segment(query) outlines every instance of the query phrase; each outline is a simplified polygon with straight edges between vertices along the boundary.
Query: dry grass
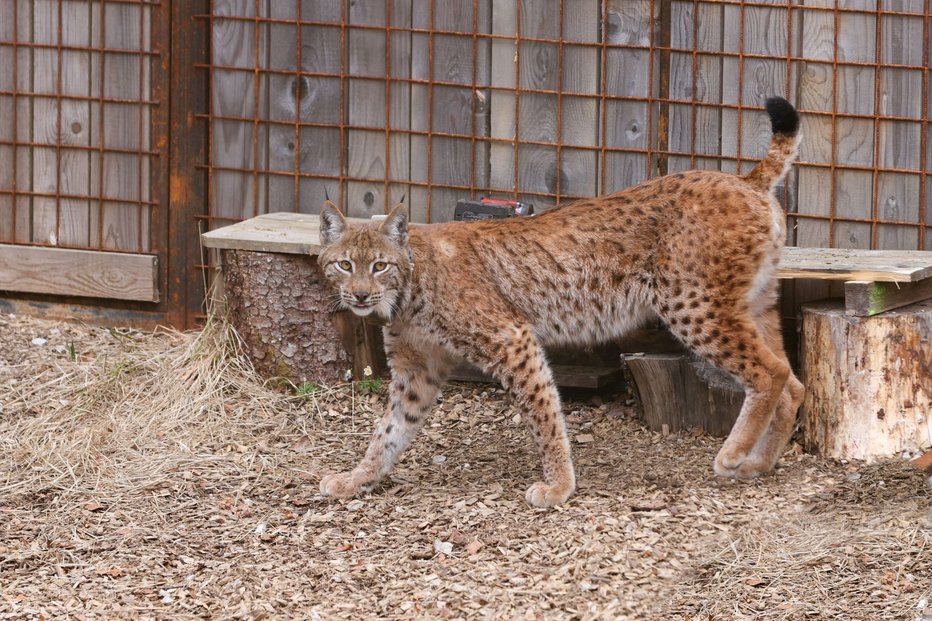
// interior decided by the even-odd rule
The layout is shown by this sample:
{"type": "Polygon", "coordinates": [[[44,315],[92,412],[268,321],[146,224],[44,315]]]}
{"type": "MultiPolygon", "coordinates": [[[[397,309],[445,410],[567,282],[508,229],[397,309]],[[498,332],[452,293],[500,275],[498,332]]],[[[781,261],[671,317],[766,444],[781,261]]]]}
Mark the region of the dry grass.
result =
{"type": "Polygon", "coordinates": [[[161,484],[175,472],[218,459],[207,447],[224,446],[235,447],[286,423],[276,412],[288,406],[288,397],[263,386],[239,351],[238,338],[223,319],[212,319],[201,333],[161,332],[150,336],[112,331],[118,347],[83,364],[60,364],[35,381],[15,384],[13,398],[5,404],[4,446],[0,452],[0,496],[53,489],[74,494],[101,494],[111,499],[161,484]]]}
{"type": "Polygon", "coordinates": [[[537,511],[523,504],[523,489],[537,476],[537,464],[520,422],[500,391],[488,386],[452,386],[390,481],[365,498],[339,503],[316,494],[321,473],[351,466],[364,448],[371,422],[381,411],[380,400],[341,385],[305,395],[261,382],[239,355],[238,340],[223,321],[215,320],[201,333],[115,331],[2,316],[0,327],[0,618],[138,618],[761,619],[920,619],[932,595],[932,521],[924,478],[899,463],[871,466],[826,462],[791,450],[776,475],[745,484],[713,479],[710,464],[720,441],[697,434],[662,436],[642,429],[629,408],[572,398],[566,406],[581,488],[559,511],[537,511]]]}

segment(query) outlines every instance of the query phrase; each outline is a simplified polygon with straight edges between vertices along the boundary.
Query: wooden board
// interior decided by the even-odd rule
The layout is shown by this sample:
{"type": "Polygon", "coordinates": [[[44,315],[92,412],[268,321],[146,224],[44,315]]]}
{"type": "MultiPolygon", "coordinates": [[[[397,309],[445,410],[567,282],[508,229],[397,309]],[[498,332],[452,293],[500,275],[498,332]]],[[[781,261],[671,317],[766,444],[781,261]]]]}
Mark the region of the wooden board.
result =
{"type": "Polygon", "coordinates": [[[307,214],[297,214],[282,212],[277,212],[260,216],[202,234],[201,238],[205,247],[221,249],[236,249],[266,252],[274,252],[296,254],[316,254],[320,251],[319,228],[319,216],[307,214]]]}
{"type": "Polygon", "coordinates": [[[158,302],[160,298],[158,287],[158,261],[156,256],[124,253],[117,253],[38,247],[29,247],[0,244],[0,290],[152,302],[158,302]]]}
{"type": "Polygon", "coordinates": [[[778,275],[781,278],[804,278],[828,280],[860,280],[884,282],[915,282],[932,276],[932,252],[877,250],[854,250],[815,248],[800,248],[786,247],[784,251],[778,275]]]}
{"type": "MultiPolygon", "coordinates": [[[[786,247],[784,251],[778,277],[783,278],[802,278],[828,280],[863,280],[883,282],[915,282],[932,276],[932,252],[852,250],[786,247]]],[[[316,254],[319,250],[319,215],[280,213],[267,214],[203,234],[202,239],[205,246],[211,248],[240,249],[271,252],[316,254]]],[[[349,219],[356,222],[367,222],[362,219],[349,219]]]]}
{"type": "Polygon", "coordinates": [[[872,316],[917,302],[932,298],[932,278],[928,278],[918,282],[913,283],[854,281],[845,282],[845,292],[846,314],[854,316],[865,317],[872,316]]]}

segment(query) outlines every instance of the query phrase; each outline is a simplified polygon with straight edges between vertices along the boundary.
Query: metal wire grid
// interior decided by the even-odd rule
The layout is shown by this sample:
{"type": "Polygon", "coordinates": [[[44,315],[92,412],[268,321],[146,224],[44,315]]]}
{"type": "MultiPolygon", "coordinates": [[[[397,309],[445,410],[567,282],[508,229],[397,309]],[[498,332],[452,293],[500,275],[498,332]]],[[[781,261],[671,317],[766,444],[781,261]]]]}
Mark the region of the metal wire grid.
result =
{"type": "Polygon", "coordinates": [[[316,211],[324,196],[302,201],[301,184],[308,179],[333,183],[331,197],[352,213],[355,207],[346,203],[347,185],[353,181],[382,186],[381,208],[387,210],[397,198],[394,186],[425,190],[427,221],[436,219],[435,197],[441,189],[466,197],[489,195],[536,198],[554,204],[579,197],[563,188],[565,177],[556,173],[552,189],[523,187],[519,173],[524,147],[553,147],[559,170],[566,149],[596,153],[600,191],[614,190],[607,178],[612,154],[642,154],[644,178],[681,168],[712,164],[726,170],[747,170],[762,153],[757,142],[750,151],[745,143],[745,123],[765,124],[761,106],[765,92],[754,98],[745,97],[748,64],[766,62],[782,65],[784,96],[797,103],[808,125],[830,130],[829,135],[810,135],[808,142],[829,144],[830,157],[803,159],[799,169],[829,174],[818,178],[824,206],[797,205],[795,193],[806,184],[791,182],[784,192],[793,226],[820,221],[828,224],[823,245],[846,245],[850,241],[837,238],[838,223],[869,226],[870,238],[856,243],[878,247],[878,233],[886,225],[916,232],[907,247],[925,249],[930,216],[928,179],[929,57],[930,6],[928,1],[855,3],[824,2],[820,5],[734,0],[644,0],[653,24],[644,42],[610,42],[606,32],[618,3],[602,1],[598,41],[566,40],[564,28],[573,15],[570,2],[559,1],[558,37],[529,36],[522,31],[521,11],[530,10],[523,1],[514,2],[515,32],[502,33],[479,28],[490,5],[482,0],[472,2],[471,29],[437,28],[437,1],[427,2],[427,28],[391,24],[392,2],[386,2],[385,24],[350,23],[347,2],[339,2],[339,22],[303,18],[301,2],[294,3],[293,14],[285,18],[271,16],[263,0],[244,0],[251,14],[237,14],[235,7],[215,1],[209,18],[212,32],[223,23],[249,24],[253,43],[252,66],[212,63],[201,67],[210,72],[211,86],[230,74],[248,74],[253,78],[251,114],[223,114],[213,108],[200,118],[211,122],[211,142],[219,129],[242,123],[251,126],[252,161],[240,166],[207,162],[212,194],[231,175],[250,176],[251,204],[235,215],[220,214],[213,203],[207,216],[210,226],[271,210],[316,211]],[[303,118],[298,104],[291,119],[270,119],[263,89],[274,76],[291,77],[301,86],[307,80],[338,80],[339,95],[335,120],[303,118]],[[610,102],[644,103],[647,142],[641,146],[609,146],[610,102]],[[438,130],[433,100],[438,89],[466,87],[481,96],[471,98],[471,132],[438,130]],[[610,53],[647,53],[647,93],[629,94],[608,92],[610,53]],[[593,101],[598,105],[598,145],[567,144],[561,116],[566,98],[593,101]],[[304,67],[302,32],[306,26],[339,29],[339,70],[311,70],[304,67]],[[426,128],[392,126],[389,120],[392,90],[397,85],[428,88],[426,128]],[[468,183],[437,179],[432,151],[438,139],[468,139],[471,149],[468,183]],[[557,84],[554,89],[523,86],[521,55],[533,44],[558,46],[557,84]],[[349,135],[354,131],[384,134],[384,168],[380,176],[348,171],[349,135]],[[702,60],[737,63],[737,98],[705,101],[696,84],[702,60]],[[569,51],[590,48],[598,51],[600,90],[596,93],[564,89],[564,60],[569,51]],[[556,138],[547,141],[523,137],[522,125],[536,122],[521,117],[521,98],[537,95],[556,97],[556,138]],[[501,40],[514,45],[514,84],[506,88],[478,78],[481,46],[501,40]],[[429,68],[426,76],[393,75],[393,35],[429,37],[429,68]],[[437,41],[442,37],[465,37],[471,39],[471,83],[442,79],[443,67],[437,67],[437,41]],[[367,82],[384,84],[382,124],[353,122],[348,118],[346,105],[348,86],[367,82]],[[919,109],[909,114],[885,111],[884,75],[892,70],[920,75],[919,109]],[[402,134],[426,141],[427,179],[394,178],[392,138],[402,134]],[[733,50],[700,47],[701,11],[712,6],[737,13],[737,19],[723,27],[737,28],[738,48],[733,50]],[[731,154],[697,150],[698,116],[704,111],[715,111],[733,120],[733,148],[731,154]],[[513,134],[504,137],[487,135],[476,128],[477,108],[497,93],[513,94],[513,134]],[[339,139],[338,160],[309,171],[299,163],[303,129],[331,129],[339,139]],[[918,158],[906,166],[886,163],[883,130],[900,122],[918,129],[918,158]],[[879,184],[887,175],[906,175],[915,189],[908,219],[883,216],[879,184]],[[277,126],[293,129],[294,163],[290,170],[261,167],[264,133],[277,126]],[[871,212],[855,216],[839,209],[841,172],[870,174],[871,212]],[[380,36],[385,43],[384,75],[374,75],[352,70],[350,42],[358,35],[380,36]],[[503,145],[512,148],[513,174],[508,185],[480,181],[478,153],[484,146],[503,145]],[[831,57],[803,53],[798,23],[800,16],[828,16],[831,22],[831,57]],[[870,162],[851,160],[839,151],[839,127],[860,121],[871,124],[873,155],[870,162]],[[921,39],[901,43],[921,51],[911,59],[896,61],[884,57],[882,41],[898,35],[892,19],[921,21],[921,39]],[[748,33],[748,14],[769,11],[772,25],[786,33],[785,49],[779,54],[755,51],[758,32],[748,33]],[[293,68],[272,67],[263,55],[273,26],[291,26],[295,39],[293,68]],[[823,106],[807,105],[799,90],[801,73],[814,66],[830,70],[830,100],[823,106]],[[839,104],[848,70],[872,69],[874,89],[859,96],[868,103],[851,110],[839,104]],[[873,48],[873,59],[860,59],[838,44],[845,23],[859,19],[874,26],[863,45],[873,48]],[[293,190],[289,204],[264,205],[262,183],[275,178],[290,179],[293,190]],[[686,55],[693,66],[688,87],[670,83],[671,60],[686,55]],[[688,146],[673,148],[684,137],[671,134],[671,118],[688,107],[688,146]],[[691,20],[688,27],[672,34],[672,14],[691,20]],[[683,33],[691,31],[691,40],[683,40],[683,33]]]}
{"type": "Polygon", "coordinates": [[[0,241],[24,245],[65,247],[114,251],[147,252],[151,246],[148,222],[159,203],[158,194],[147,176],[154,173],[161,151],[153,149],[150,121],[153,109],[161,104],[153,76],[161,53],[151,39],[153,21],[159,17],[159,0],[42,0],[35,2],[7,0],[0,5],[0,14],[10,20],[6,28],[0,27],[0,52],[9,80],[0,79],[0,103],[6,103],[0,138],[0,155],[7,170],[0,172],[0,241]],[[63,203],[84,203],[88,212],[96,206],[96,215],[87,212],[80,217],[83,231],[66,231],[74,222],[64,222],[63,203]],[[134,212],[132,234],[118,238],[104,228],[130,211],[134,212]],[[39,202],[54,201],[54,225],[47,231],[37,230],[39,202]],[[53,71],[51,88],[35,88],[43,80],[36,59],[51,52],[53,71]],[[128,67],[128,61],[135,64],[136,89],[128,88],[111,66],[128,67]],[[88,175],[88,191],[78,192],[63,189],[63,177],[88,175]],[[67,58],[77,58],[86,53],[86,67],[76,75],[64,75],[67,58]],[[53,40],[37,40],[39,18],[54,22],[53,40]],[[32,160],[54,149],[54,170],[40,170],[32,160]],[[63,108],[86,105],[84,118],[68,120],[64,127],[63,108]],[[52,189],[36,189],[31,175],[53,176],[52,189]],[[38,102],[54,101],[51,119],[41,117],[38,102]],[[114,115],[124,122],[135,115],[135,132],[114,125],[114,115]],[[73,153],[87,154],[83,167],[63,160],[73,153]],[[134,39],[138,45],[131,47],[108,44],[108,40],[134,39]],[[75,92],[64,86],[69,82],[82,82],[87,93],[75,92]],[[87,144],[77,144],[67,135],[87,133],[87,144]],[[83,12],[81,23],[70,21],[75,11],[83,12]],[[128,186],[120,182],[120,169],[123,177],[136,177],[128,186]],[[87,34],[87,44],[67,42],[87,34]],[[108,24],[108,12],[119,18],[112,26],[108,24]],[[90,31],[96,30],[96,41],[92,41],[90,31]],[[126,35],[127,26],[138,29],[126,35]]]}

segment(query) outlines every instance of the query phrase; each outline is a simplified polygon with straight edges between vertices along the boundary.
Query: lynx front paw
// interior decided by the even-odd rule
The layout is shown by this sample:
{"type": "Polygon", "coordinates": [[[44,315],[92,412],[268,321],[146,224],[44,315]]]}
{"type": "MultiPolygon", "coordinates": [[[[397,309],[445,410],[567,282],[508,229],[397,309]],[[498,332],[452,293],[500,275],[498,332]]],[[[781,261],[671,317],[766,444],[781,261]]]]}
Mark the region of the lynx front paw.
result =
{"type": "Polygon", "coordinates": [[[355,495],[362,491],[364,486],[362,480],[355,471],[327,475],[322,478],[320,484],[320,490],[323,495],[339,498],[347,498],[355,495]]]}
{"type": "Polygon", "coordinates": [[[562,503],[566,501],[574,491],[573,485],[553,485],[542,482],[536,482],[526,491],[526,500],[530,505],[540,508],[548,508],[562,503]]]}
{"type": "Polygon", "coordinates": [[[769,469],[766,464],[759,460],[742,452],[735,452],[727,451],[724,446],[719,452],[714,463],[714,471],[718,476],[739,479],[749,479],[754,478],[768,471],[769,469]]]}

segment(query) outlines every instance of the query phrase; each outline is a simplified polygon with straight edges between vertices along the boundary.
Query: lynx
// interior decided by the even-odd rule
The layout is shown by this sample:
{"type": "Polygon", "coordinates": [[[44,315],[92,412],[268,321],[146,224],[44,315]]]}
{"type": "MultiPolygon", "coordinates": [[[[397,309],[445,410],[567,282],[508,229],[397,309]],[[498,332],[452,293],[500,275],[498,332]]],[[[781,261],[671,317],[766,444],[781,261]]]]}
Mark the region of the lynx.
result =
{"type": "Polygon", "coordinates": [[[714,472],[723,477],[750,478],[773,469],[793,430],[804,387],[793,375],[782,345],[776,302],[776,269],[785,239],[784,214],[772,191],[797,156],[799,116],[793,106],[779,97],[765,102],[773,133],[767,156],[745,177],[714,171],[691,171],[664,176],[614,194],[557,207],[533,217],[408,227],[405,205],[397,205],[382,223],[350,224],[332,202],[322,208],[320,267],[338,291],[339,303],[361,317],[374,314],[383,318],[385,347],[391,371],[390,404],[377,426],[364,458],[352,471],[324,476],[319,485],[323,494],[342,498],[371,490],[387,475],[425,421],[457,357],[463,357],[499,380],[519,411],[542,460],[544,477],[526,490],[526,501],[535,507],[550,507],[566,501],[575,490],[575,474],[559,397],[543,347],[550,345],[584,345],[615,338],[658,317],[694,355],[736,378],[746,391],[739,417],[715,459],[714,472]]]}

